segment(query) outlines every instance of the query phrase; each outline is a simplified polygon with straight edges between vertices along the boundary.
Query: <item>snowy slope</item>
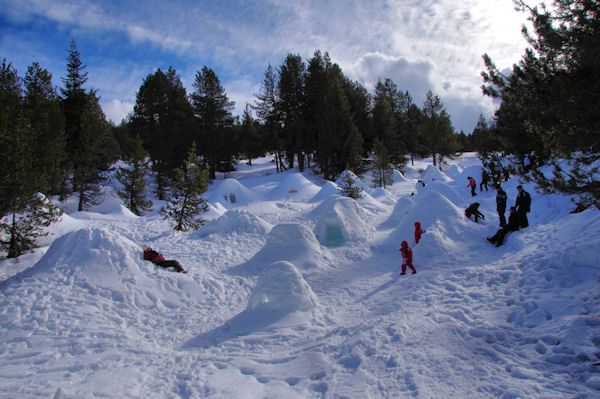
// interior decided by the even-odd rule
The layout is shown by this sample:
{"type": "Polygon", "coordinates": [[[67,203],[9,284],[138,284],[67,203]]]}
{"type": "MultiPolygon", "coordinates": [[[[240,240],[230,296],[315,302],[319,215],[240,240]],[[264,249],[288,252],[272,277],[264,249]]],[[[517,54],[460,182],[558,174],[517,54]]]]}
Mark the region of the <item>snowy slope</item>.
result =
{"type": "MultiPolygon", "coordinates": [[[[254,161],[252,168],[240,162],[240,170],[214,182],[206,195],[211,207],[206,226],[194,233],[173,232],[157,212],[136,218],[112,197],[95,210],[67,214],[36,251],[14,260],[0,260],[0,397],[15,398],[171,397],[194,398],[571,398],[600,398],[600,299],[599,282],[600,212],[593,210],[571,215],[569,197],[539,195],[531,185],[524,185],[533,197],[529,228],[510,234],[501,248],[492,247],[485,239],[498,229],[493,189],[471,197],[465,176],[480,177],[481,165],[471,153],[450,164],[446,173],[428,167],[431,160],[421,160],[395,176],[390,190],[372,189],[368,175],[361,180],[366,198],[356,201],[338,196],[335,184],[323,181],[310,172],[276,174],[268,157],[254,161]],[[189,275],[158,268],[142,259],[142,250],[147,244],[183,264],[189,275]],[[399,277],[399,243],[406,238],[413,248],[417,275],[399,277]],[[464,208],[476,200],[487,218],[478,225],[464,217],[464,208]],[[426,231],[418,245],[414,245],[413,222],[420,221],[426,231]],[[427,182],[425,188],[416,188],[417,179],[427,182]]],[[[513,204],[519,182],[514,178],[503,185],[513,204]]]]}

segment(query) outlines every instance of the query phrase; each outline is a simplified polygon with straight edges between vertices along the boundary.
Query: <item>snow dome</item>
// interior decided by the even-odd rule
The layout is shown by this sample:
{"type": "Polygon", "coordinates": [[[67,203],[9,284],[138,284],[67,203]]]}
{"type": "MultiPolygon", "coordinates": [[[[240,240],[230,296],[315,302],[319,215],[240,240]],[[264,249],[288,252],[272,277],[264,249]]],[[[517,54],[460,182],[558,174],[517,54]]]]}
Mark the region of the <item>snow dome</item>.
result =
{"type": "Polygon", "coordinates": [[[314,229],[317,239],[324,245],[334,246],[365,237],[370,232],[374,230],[368,223],[370,217],[362,207],[354,200],[347,197],[340,196],[338,197],[331,197],[326,200],[311,212],[309,216],[317,220],[317,224],[314,229]]]}
{"type": "Polygon", "coordinates": [[[300,173],[290,173],[277,187],[272,190],[268,197],[271,200],[292,200],[305,201],[316,195],[320,190],[318,186],[312,183],[300,173]]]}
{"type": "Polygon", "coordinates": [[[220,217],[209,222],[203,227],[192,234],[192,238],[199,238],[207,236],[211,234],[249,233],[265,235],[270,231],[272,227],[269,223],[247,211],[234,209],[226,212],[220,217]]]}
{"type": "Polygon", "coordinates": [[[243,185],[238,180],[231,178],[223,180],[207,199],[208,202],[216,203],[220,203],[225,207],[229,207],[239,205],[246,205],[257,200],[256,194],[243,185]]]}
{"type": "Polygon", "coordinates": [[[432,165],[429,165],[423,174],[422,173],[421,180],[422,180],[427,184],[433,181],[443,182],[447,182],[451,180],[450,178],[443,173],[436,167],[432,165]]]}
{"type": "Polygon", "coordinates": [[[304,279],[293,264],[285,261],[279,261],[268,266],[259,277],[256,285],[249,298],[248,309],[253,310],[259,310],[273,312],[287,313],[297,311],[307,311],[317,306],[318,300],[308,283],[304,279]]]}

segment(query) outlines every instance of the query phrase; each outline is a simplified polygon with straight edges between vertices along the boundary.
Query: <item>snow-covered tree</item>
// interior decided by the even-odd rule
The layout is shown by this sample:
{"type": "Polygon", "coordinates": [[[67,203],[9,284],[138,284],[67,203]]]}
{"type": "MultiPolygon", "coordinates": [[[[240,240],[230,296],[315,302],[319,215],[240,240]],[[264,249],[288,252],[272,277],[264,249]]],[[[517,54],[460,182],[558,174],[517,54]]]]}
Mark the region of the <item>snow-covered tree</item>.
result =
{"type": "Polygon", "coordinates": [[[196,151],[195,141],[188,152],[188,156],[184,163],[183,167],[175,170],[175,178],[172,184],[170,196],[167,200],[167,206],[161,210],[164,219],[169,220],[175,230],[182,231],[190,231],[197,230],[206,222],[198,217],[199,214],[207,211],[208,205],[201,195],[208,189],[208,170],[198,167],[198,157],[196,151]]]}

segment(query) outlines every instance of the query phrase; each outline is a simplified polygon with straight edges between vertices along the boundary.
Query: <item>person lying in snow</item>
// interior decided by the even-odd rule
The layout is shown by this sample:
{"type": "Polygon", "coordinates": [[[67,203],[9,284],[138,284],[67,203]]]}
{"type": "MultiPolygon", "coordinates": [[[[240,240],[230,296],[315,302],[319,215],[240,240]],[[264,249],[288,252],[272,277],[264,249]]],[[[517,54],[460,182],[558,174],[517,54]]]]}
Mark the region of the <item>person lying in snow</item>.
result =
{"type": "Polygon", "coordinates": [[[403,258],[403,262],[400,275],[405,275],[407,266],[412,270],[412,274],[415,274],[417,272],[415,267],[412,263],[413,259],[412,249],[408,246],[408,242],[405,240],[401,243],[401,247],[399,250],[401,253],[403,258]]]}
{"type": "Polygon", "coordinates": [[[511,207],[508,222],[505,226],[498,230],[494,236],[490,238],[486,238],[490,243],[495,244],[497,248],[502,245],[504,239],[507,234],[513,231],[518,231],[520,224],[520,219],[519,215],[516,210],[515,207],[511,207]]]}
{"type": "Polygon", "coordinates": [[[163,255],[154,250],[150,247],[147,247],[144,251],[143,256],[144,260],[148,260],[155,264],[164,268],[174,267],[177,272],[187,273],[188,271],[184,270],[183,268],[177,260],[165,260],[163,255]]]}
{"type": "Polygon", "coordinates": [[[472,215],[475,217],[475,222],[477,223],[479,216],[483,219],[485,219],[484,215],[478,210],[480,205],[477,201],[474,203],[470,204],[468,208],[465,210],[465,214],[468,219],[469,217],[469,220],[472,215]]]}

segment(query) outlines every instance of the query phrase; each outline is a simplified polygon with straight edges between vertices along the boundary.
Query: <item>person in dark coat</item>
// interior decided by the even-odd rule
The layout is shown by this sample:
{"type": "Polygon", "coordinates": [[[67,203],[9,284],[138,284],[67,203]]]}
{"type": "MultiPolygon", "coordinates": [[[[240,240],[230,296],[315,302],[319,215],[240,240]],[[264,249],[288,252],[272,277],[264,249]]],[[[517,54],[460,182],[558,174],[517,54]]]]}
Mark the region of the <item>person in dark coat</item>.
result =
{"type": "Polygon", "coordinates": [[[403,258],[403,262],[400,275],[405,275],[407,266],[412,270],[412,274],[415,274],[417,272],[415,267],[413,264],[413,254],[412,249],[408,246],[408,242],[405,240],[401,242],[401,247],[399,250],[401,253],[403,258]]]}
{"type": "Polygon", "coordinates": [[[173,267],[178,272],[187,273],[177,260],[166,260],[163,255],[149,247],[145,249],[143,254],[144,260],[148,260],[157,265],[166,268],[173,267]]]}
{"type": "Polygon", "coordinates": [[[485,190],[488,191],[488,186],[489,176],[486,170],[484,169],[482,172],[480,187],[480,192],[483,192],[483,187],[485,187],[485,190]]]}
{"type": "Polygon", "coordinates": [[[471,189],[471,194],[472,196],[476,196],[476,192],[475,191],[477,186],[475,180],[470,176],[468,176],[469,183],[467,187],[470,187],[471,189]]]}
{"type": "Polygon", "coordinates": [[[479,206],[481,205],[477,202],[470,204],[468,208],[466,210],[465,208],[465,213],[466,217],[470,219],[471,215],[475,217],[475,221],[477,224],[479,218],[485,219],[484,215],[479,211],[479,206]]]}
{"type": "Polygon", "coordinates": [[[495,244],[496,248],[502,245],[505,237],[510,232],[519,230],[520,222],[519,215],[516,210],[515,207],[511,207],[509,213],[510,211],[509,217],[508,224],[497,231],[493,237],[486,238],[490,243],[495,244]]]}
{"type": "Polygon", "coordinates": [[[496,185],[497,194],[496,198],[497,210],[501,227],[504,227],[506,225],[505,210],[506,210],[507,196],[506,192],[501,188],[500,184],[496,185]]]}
{"type": "Polygon", "coordinates": [[[415,239],[415,244],[418,244],[419,240],[420,242],[421,235],[425,232],[422,230],[421,223],[417,221],[417,222],[414,223],[415,229],[414,235],[415,239]]]}
{"type": "Polygon", "coordinates": [[[516,199],[515,206],[520,218],[520,228],[525,228],[529,226],[528,222],[527,213],[530,212],[531,200],[530,194],[524,190],[520,184],[517,188],[518,194],[516,199]]]}

